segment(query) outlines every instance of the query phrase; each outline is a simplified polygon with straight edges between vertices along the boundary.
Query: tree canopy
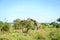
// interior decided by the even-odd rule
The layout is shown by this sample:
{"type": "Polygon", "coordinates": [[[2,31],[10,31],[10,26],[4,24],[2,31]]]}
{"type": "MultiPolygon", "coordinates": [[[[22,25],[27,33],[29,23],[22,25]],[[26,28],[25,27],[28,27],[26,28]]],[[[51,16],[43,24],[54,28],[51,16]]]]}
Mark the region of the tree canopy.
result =
{"type": "Polygon", "coordinates": [[[60,22],[60,18],[58,18],[57,21],[60,22]]]}

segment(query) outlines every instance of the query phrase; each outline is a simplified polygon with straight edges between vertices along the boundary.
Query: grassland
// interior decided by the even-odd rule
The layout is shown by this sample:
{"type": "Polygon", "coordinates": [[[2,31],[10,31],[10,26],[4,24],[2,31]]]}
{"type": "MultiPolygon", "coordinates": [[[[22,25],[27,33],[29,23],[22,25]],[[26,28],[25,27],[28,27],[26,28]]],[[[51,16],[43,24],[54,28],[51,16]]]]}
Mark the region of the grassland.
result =
{"type": "Polygon", "coordinates": [[[23,33],[22,30],[13,30],[13,29],[8,32],[0,32],[0,40],[60,40],[60,28],[43,28],[45,29],[33,30],[29,30],[28,33],[23,33]]]}

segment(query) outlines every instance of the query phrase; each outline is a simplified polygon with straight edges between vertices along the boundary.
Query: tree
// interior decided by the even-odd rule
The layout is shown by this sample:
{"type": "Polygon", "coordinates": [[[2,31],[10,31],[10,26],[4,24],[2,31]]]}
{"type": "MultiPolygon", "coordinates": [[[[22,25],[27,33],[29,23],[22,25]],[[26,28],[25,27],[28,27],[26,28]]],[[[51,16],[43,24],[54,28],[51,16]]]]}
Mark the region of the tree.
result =
{"type": "Polygon", "coordinates": [[[20,19],[15,19],[14,22],[14,28],[16,29],[20,29],[20,19]]]}
{"type": "Polygon", "coordinates": [[[32,20],[27,20],[27,24],[26,28],[31,29],[29,28],[34,28],[34,22],[30,21],[32,20]]]}
{"type": "Polygon", "coordinates": [[[58,28],[60,27],[60,24],[56,23],[57,22],[53,22],[49,24],[54,26],[52,27],[55,28],[55,27],[58,28]]]}
{"type": "Polygon", "coordinates": [[[34,22],[33,22],[30,20],[24,20],[22,24],[24,29],[25,28],[27,29],[22,32],[27,33],[29,30],[30,29],[34,28],[34,22]]]}
{"type": "Polygon", "coordinates": [[[60,18],[58,18],[57,21],[60,22],[60,18]]]}

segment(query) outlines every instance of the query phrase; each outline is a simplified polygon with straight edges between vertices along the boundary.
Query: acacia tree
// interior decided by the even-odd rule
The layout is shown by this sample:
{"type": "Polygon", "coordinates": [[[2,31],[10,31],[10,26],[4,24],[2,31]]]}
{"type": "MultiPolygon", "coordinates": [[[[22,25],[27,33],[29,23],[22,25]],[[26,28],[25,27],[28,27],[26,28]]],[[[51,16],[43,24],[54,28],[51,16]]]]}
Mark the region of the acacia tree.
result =
{"type": "Polygon", "coordinates": [[[53,25],[53,28],[57,27],[55,28],[57,28],[58,23],[54,22],[51,22],[50,25],[53,25]]]}
{"type": "Polygon", "coordinates": [[[60,18],[58,18],[57,21],[60,22],[60,18]]]}
{"type": "Polygon", "coordinates": [[[33,22],[30,20],[23,20],[21,23],[23,28],[25,28],[27,29],[22,32],[27,33],[29,30],[30,29],[34,28],[34,22],[33,22]]]}
{"type": "MultiPolygon", "coordinates": [[[[58,23],[57,27],[59,27],[60,29],[60,23],[58,23]]],[[[57,21],[60,22],[60,18],[58,18],[57,21]]]]}
{"type": "Polygon", "coordinates": [[[34,28],[34,22],[30,20],[25,21],[27,22],[27,27],[26,25],[27,31],[28,33],[28,30],[34,28]]]}

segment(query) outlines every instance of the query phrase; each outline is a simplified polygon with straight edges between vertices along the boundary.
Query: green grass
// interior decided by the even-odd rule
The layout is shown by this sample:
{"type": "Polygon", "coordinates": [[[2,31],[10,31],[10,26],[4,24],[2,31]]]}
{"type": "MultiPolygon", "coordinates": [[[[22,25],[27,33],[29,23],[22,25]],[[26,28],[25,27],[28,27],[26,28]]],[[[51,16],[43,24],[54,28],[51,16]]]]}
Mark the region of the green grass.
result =
{"type": "Polygon", "coordinates": [[[23,33],[22,30],[12,30],[9,32],[1,32],[0,35],[0,40],[60,40],[60,28],[44,28],[46,29],[33,30],[29,30],[28,33],[23,33]]]}

